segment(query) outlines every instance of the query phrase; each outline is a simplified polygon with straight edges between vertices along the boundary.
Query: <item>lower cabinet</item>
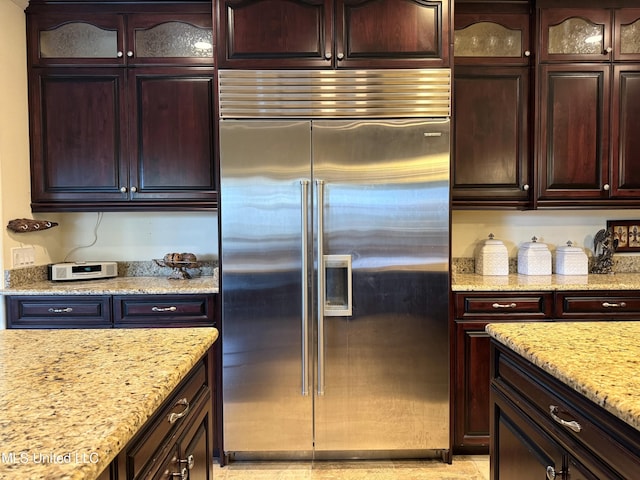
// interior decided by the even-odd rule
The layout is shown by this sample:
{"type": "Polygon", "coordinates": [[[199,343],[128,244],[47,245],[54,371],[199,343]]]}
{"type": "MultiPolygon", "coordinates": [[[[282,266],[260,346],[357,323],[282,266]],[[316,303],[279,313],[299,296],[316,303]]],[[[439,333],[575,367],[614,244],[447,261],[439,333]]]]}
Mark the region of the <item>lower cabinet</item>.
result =
{"type": "Polygon", "coordinates": [[[178,478],[193,480],[208,480],[212,478],[213,414],[209,373],[213,365],[213,348],[208,353],[182,382],[152,417],[118,455],[109,469],[111,478],[134,480],[142,479],[167,480],[178,478]]]}
{"type": "Polygon", "coordinates": [[[640,432],[608,412],[521,357],[515,354],[497,342],[491,342],[492,369],[491,376],[491,480],[510,480],[515,478],[522,480],[546,478],[551,479],[592,480],[601,479],[616,480],[635,478],[640,470],[640,432]]]}
{"type": "MultiPolygon", "coordinates": [[[[217,320],[217,294],[183,294],[141,295],[10,295],[5,297],[8,329],[36,328],[40,329],[77,328],[142,328],[219,326],[217,320]]],[[[219,345],[221,336],[212,348],[211,358],[212,364],[206,368],[207,379],[199,385],[206,385],[207,400],[195,398],[189,402],[189,410],[200,419],[193,422],[194,434],[189,436],[190,429],[185,432],[182,440],[175,439],[175,463],[167,457],[165,469],[142,477],[138,476],[141,470],[127,466],[127,476],[113,477],[119,480],[126,478],[179,478],[184,466],[188,467],[189,480],[209,479],[212,454],[207,455],[207,464],[203,464],[202,456],[192,453],[205,450],[218,455],[222,448],[222,430],[218,423],[221,416],[220,381],[221,349],[219,345]],[[189,470],[189,458],[195,462],[189,470]],[[216,431],[215,436],[211,436],[210,431],[216,431]],[[214,427],[207,427],[209,421],[214,427]],[[165,470],[169,473],[163,477],[165,470]]],[[[130,459],[132,466],[146,463],[141,460],[130,459]]],[[[106,472],[98,480],[111,480],[106,472]]],[[[168,408],[179,410],[180,406],[169,405],[168,408]]],[[[155,438],[150,445],[157,443],[155,438]]]]}
{"type": "Polygon", "coordinates": [[[453,346],[453,362],[452,369],[454,453],[488,453],[490,441],[490,394],[489,390],[490,370],[489,366],[490,350],[490,338],[485,331],[485,326],[490,322],[546,320],[551,319],[553,311],[553,292],[466,292],[454,293],[453,346]]]}

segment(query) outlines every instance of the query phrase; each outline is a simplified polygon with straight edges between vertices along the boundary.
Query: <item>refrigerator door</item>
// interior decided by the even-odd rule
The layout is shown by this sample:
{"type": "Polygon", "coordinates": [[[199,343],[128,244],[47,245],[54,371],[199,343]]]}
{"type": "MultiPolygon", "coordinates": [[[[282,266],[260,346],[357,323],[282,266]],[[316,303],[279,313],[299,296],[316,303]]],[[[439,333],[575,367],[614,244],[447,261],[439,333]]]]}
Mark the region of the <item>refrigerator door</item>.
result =
{"type": "Polygon", "coordinates": [[[336,272],[324,267],[318,276],[321,292],[319,301],[331,307],[331,299],[350,298],[342,290],[352,288],[350,316],[326,314],[316,318],[318,332],[316,358],[315,453],[317,458],[327,457],[369,455],[373,452],[395,456],[428,450],[449,448],[448,291],[449,233],[449,120],[425,120],[314,121],[312,152],[314,176],[317,184],[316,200],[322,231],[317,232],[321,255],[326,259],[350,257],[351,285],[343,278],[348,267],[336,272]]]}
{"type": "Polygon", "coordinates": [[[307,185],[311,175],[310,159],[311,133],[309,121],[245,121],[221,120],[220,125],[221,193],[220,217],[221,225],[221,264],[224,431],[225,452],[274,452],[283,451],[310,452],[312,448],[312,401],[310,356],[304,350],[309,344],[309,329],[305,324],[310,308],[306,293],[307,275],[303,273],[304,264],[310,253],[303,245],[309,235],[311,187],[307,185]]]}

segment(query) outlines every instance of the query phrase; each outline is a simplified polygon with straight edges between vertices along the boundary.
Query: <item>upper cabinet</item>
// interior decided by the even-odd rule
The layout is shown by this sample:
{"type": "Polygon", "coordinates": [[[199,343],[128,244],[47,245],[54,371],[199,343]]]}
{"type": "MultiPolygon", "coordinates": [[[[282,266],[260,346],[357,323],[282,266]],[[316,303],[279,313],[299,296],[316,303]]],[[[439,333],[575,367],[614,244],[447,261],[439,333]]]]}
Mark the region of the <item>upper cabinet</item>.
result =
{"type": "Polygon", "coordinates": [[[212,18],[208,15],[173,13],[123,14],[113,13],[95,14],[91,12],[37,14],[31,17],[29,31],[31,48],[29,52],[31,65],[113,65],[176,64],[211,65],[213,52],[212,18]]]}
{"type": "Polygon", "coordinates": [[[454,39],[454,132],[452,184],[453,208],[502,207],[529,208],[532,191],[530,133],[530,93],[532,50],[530,32],[530,14],[528,5],[502,5],[489,11],[481,4],[456,4],[454,39]]]}
{"type": "Polygon", "coordinates": [[[213,209],[217,204],[215,157],[215,77],[213,63],[213,34],[211,4],[189,2],[98,4],[75,2],[71,4],[43,4],[33,0],[27,12],[29,75],[32,211],[176,210],[213,209]]]}
{"type": "Polygon", "coordinates": [[[224,68],[417,68],[449,66],[450,32],[449,0],[219,0],[218,5],[219,25],[217,55],[217,67],[224,68]]]}
{"type": "Polygon", "coordinates": [[[538,109],[536,135],[538,177],[537,206],[637,206],[640,199],[640,169],[637,165],[640,154],[640,144],[636,139],[637,126],[640,122],[640,111],[637,107],[640,97],[640,8],[601,9],[591,8],[541,8],[539,16],[540,46],[536,108],[538,109]]]}

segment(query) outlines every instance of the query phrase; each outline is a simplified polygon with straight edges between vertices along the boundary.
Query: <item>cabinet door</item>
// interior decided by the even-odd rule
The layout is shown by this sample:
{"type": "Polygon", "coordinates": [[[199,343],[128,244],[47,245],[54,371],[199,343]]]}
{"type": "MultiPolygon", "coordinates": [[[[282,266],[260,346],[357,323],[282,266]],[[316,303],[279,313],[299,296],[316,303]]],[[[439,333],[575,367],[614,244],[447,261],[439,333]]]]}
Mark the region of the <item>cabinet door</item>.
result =
{"type": "Polygon", "coordinates": [[[133,14],[127,16],[127,49],[126,54],[128,64],[192,64],[213,65],[213,50],[212,15],[208,14],[133,14]]]}
{"type": "Polygon", "coordinates": [[[454,139],[452,181],[453,206],[504,205],[526,207],[530,199],[529,164],[531,160],[529,136],[529,67],[480,67],[463,66],[455,68],[454,85],[454,139]]]}
{"type": "Polygon", "coordinates": [[[540,48],[539,57],[541,62],[559,62],[576,61],[599,62],[612,60],[612,42],[611,11],[607,9],[587,9],[543,8],[540,13],[540,48]]]}
{"type": "Polygon", "coordinates": [[[73,13],[75,14],[33,14],[27,16],[27,22],[29,62],[33,65],[51,65],[96,64],[120,65],[125,62],[124,49],[124,25],[122,16],[113,14],[73,13]]]}
{"type": "Polygon", "coordinates": [[[214,159],[214,145],[215,139],[213,107],[214,103],[215,85],[213,69],[166,67],[129,69],[129,102],[131,109],[131,158],[130,185],[131,199],[136,202],[153,201],[196,203],[211,206],[216,198],[214,159]]]}
{"type": "Polygon", "coordinates": [[[454,49],[455,65],[526,65],[530,64],[531,52],[529,29],[530,18],[528,14],[486,13],[460,13],[456,11],[455,18],[454,49]]]}
{"type": "Polygon", "coordinates": [[[610,96],[609,87],[610,65],[586,64],[582,65],[545,65],[540,68],[539,130],[537,158],[539,172],[538,185],[538,203],[568,200],[599,200],[608,198],[610,188],[608,175],[609,157],[609,110],[610,96]]]}
{"type": "Polygon", "coordinates": [[[221,68],[250,68],[331,67],[333,32],[333,0],[221,0],[218,4],[218,14],[219,20],[217,65],[221,68]]]}
{"type": "Polygon", "coordinates": [[[120,119],[125,108],[124,89],[124,72],[120,69],[80,68],[52,69],[32,69],[30,79],[30,116],[32,203],[33,212],[51,209],[51,202],[66,203],[71,207],[77,207],[77,202],[119,202],[127,199],[120,191],[121,186],[128,184],[126,158],[127,129],[120,119]]]}
{"type": "Polygon", "coordinates": [[[640,61],[640,8],[629,8],[614,11],[614,32],[615,37],[614,46],[614,60],[619,61],[640,61]]]}
{"type": "Polygon", "coordinates": [[[484,328],[487,322],[455,322],[455,336],[454,397],[454,446],[458,452],[471,447],[489,447],[490,404],[489,386],[490,380],[490,339],[484,328]]]}
{"type": "Polygon", "coordinates": [[[564,469],[565,453],[562,447],[511,402],[493,387],[491,388],[492,410],[491,437],[491,479],[496,480],[539,480],[545,478],[566,478],[560,474],[564,469]]]}
{"type": "Polygon", "coordinates": [[[640,65],[614,65],[611,129],[612,149],[612,196],[620,198],[640,198],[640,141],[640,135],[638,135],[638,125],[640,125],[640,65]]]}
{"type": "Polygon", "coordinates": [[[335,54],[337,68],[398,68],[449,67],[450,31],[449,0],[428,1],[408,0],[336,0],[336,24],[335,54]]]}

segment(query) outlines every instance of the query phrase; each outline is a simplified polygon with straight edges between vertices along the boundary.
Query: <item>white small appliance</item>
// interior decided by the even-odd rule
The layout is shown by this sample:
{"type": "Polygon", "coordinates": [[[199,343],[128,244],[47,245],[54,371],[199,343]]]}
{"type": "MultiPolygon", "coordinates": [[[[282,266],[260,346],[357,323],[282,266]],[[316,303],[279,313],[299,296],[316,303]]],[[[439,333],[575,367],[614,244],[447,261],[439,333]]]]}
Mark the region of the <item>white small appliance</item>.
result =
{"type": "Polygon", "coordinates": [[[48,264],[48,279],[52,281],[60,281],[81,280],[117,277],[117,262],[69,262],[48,264]]]}

